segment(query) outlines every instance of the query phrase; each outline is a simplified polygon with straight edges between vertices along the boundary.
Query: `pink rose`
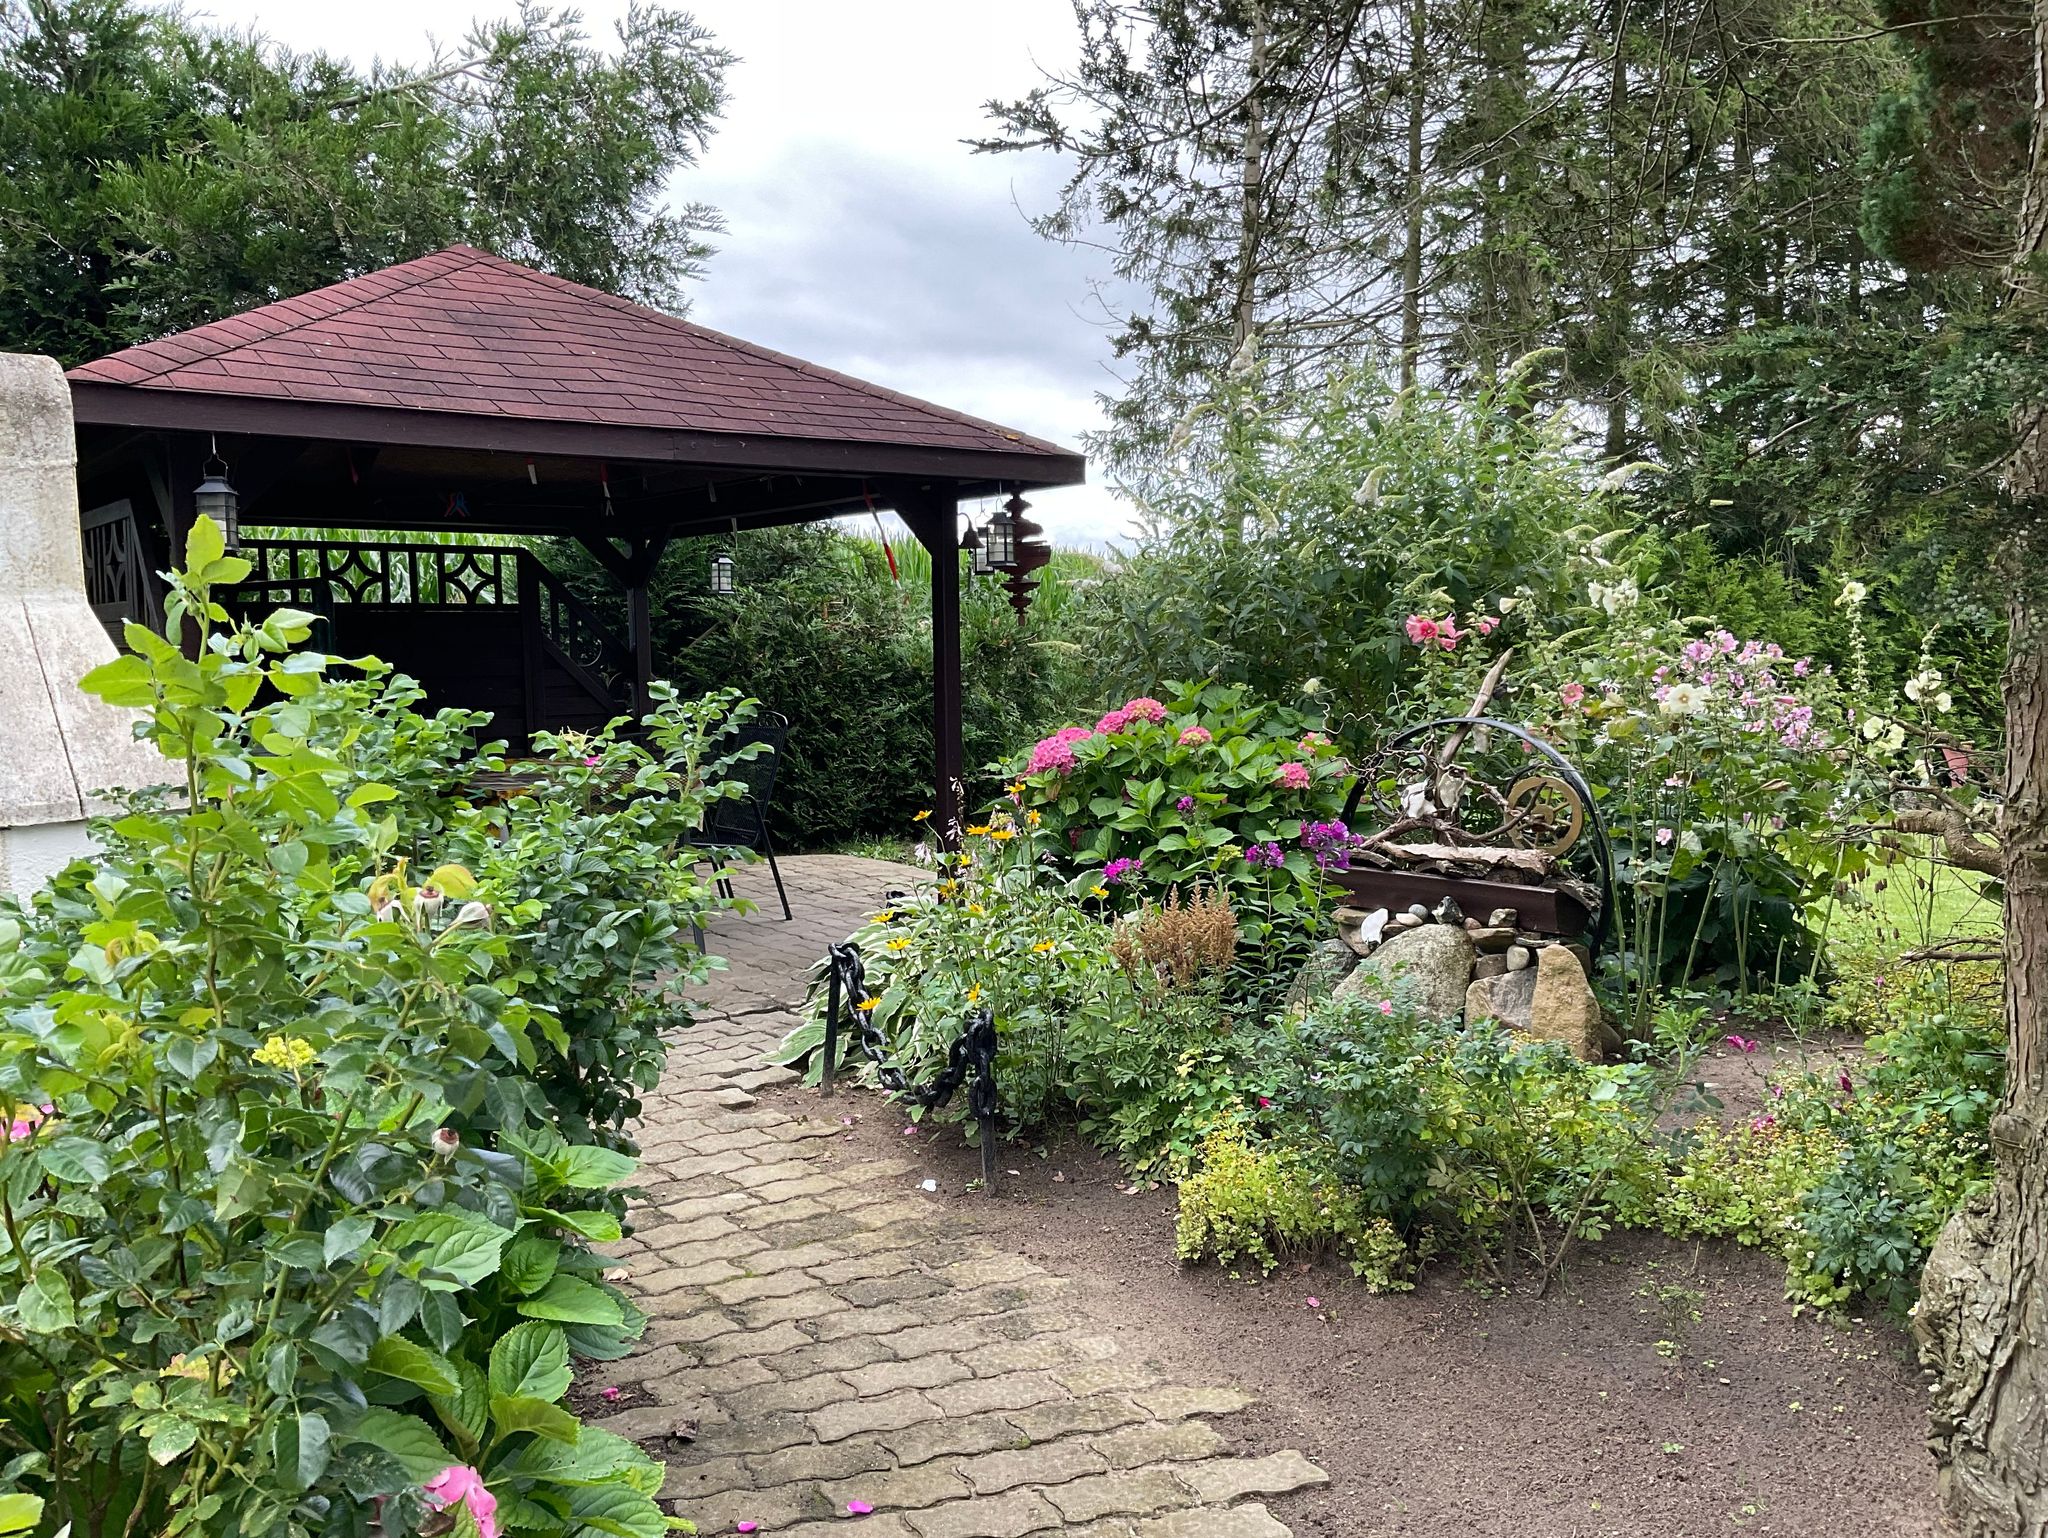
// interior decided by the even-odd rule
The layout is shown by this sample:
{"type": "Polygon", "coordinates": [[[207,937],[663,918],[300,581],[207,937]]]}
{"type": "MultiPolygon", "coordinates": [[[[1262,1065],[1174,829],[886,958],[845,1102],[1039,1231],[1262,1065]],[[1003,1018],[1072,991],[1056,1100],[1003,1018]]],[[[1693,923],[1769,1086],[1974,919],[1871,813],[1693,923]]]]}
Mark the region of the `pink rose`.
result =
{"type": "Polygon", "coordinates": [[[429,1502],[437,1510],[444,1510],[458,1504],[466,1505],[482,1538],[498,1538],[496,1498],[489,1492],[477,1470],[467,1465],[452,1465],[421,1487],[429,1502]]]}

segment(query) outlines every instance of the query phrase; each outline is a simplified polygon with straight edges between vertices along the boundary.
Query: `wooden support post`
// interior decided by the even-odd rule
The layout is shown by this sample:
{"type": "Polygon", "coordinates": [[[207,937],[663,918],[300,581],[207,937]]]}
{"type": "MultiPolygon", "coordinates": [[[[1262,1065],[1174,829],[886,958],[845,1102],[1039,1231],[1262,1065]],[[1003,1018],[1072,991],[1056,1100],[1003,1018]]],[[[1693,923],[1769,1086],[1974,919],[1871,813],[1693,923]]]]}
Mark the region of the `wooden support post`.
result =
{"type": "Polygon", "coordinates": [[[931,596],[933,671],[934,796],[933,823],[942,847],[957,850],[961,840],[964,761],[962,717],[962,666],[960,608],[960,554],[958,545],[956,501],[952,496],[923,492],[899,500],[898,511],[931,556],[932,583],[931,596]]]}
{"type": "MultiPolygon", "coordinates": [[[[650,584],[654,570],[670,542],[670,536],[664,535],[630,541],[630,552],[615,569],[624,584],[628,614],[628,640],[633,660],[633,704],[636,715],[643,718],[654,709],[651,689],[654,673],[650,584]]],[[[585,540],[586,546],[604,558],[596,543],[585,540]]]]}

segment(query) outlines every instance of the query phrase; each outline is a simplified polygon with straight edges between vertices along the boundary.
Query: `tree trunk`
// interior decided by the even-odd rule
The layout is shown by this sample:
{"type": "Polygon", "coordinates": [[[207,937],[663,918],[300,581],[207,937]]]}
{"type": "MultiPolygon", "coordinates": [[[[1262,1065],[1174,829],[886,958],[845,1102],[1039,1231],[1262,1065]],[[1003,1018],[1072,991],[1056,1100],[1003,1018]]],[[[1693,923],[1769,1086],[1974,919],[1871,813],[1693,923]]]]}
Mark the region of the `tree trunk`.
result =
{"type": "Polygon", "coordinates": [[[1266,143],[1263,93],[1268,51],[1268,25],[1263,4],[1255,0],[1251,8],[1251,36],[1241,176],[1241,201],[1236,303],[1234,309],[1233,352],[1242,352],[1254,335],[1257,321],[1258,273],[1263,230],[1264,186],[1266,143]]]}
{"type": "MultiPolygon", "coordinates": [[[[1914,1325],[1926,1360],[1941,1375],[1931,1402],[1930,1446],[1940,1467],[1942,1501],[1965,1538],[2048,1538],[2048,786],[2048,612],[2038,520],[2048,501],[2048,402],[2034,400],[2020,411],[2005,480],[2017,512],[2005,555],[2010,583],[2010,653],[2005,682],[2007,767],[2000,831],[2006,889],[2004,943],[2008,1078],[2005,1100],[1991,1130],[1996,1173],[1991,1189],[1954,1216],[1930,1255],[1914,1325]]],[[[2026,344],[2038,348],[2048,316],[2048,275],[2040,267],[2048,248],[2048,0],[2035,0],[2036,95],[2030,159],[2021,201],[2020,235],[2010,273],[2010,311],[2026,344]]]]}
{"type": "Polygon", "coordinates": [[[1422,269],[1424,230],[1424,160],[1428,81],[1427,28],[1428,0],[1409,0],[1408,110],[1405,179],[1405,224],[1401,274],[1400,382],[1404,392],[1416,385],[1422,334],[1422,269]]]}

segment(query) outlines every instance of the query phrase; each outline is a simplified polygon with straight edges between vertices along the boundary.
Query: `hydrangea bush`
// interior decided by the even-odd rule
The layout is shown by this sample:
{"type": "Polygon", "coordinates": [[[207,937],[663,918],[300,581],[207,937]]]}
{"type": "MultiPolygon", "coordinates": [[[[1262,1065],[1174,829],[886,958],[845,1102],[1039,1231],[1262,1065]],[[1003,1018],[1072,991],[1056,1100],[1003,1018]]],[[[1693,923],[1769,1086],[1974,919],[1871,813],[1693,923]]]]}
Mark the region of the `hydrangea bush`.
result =
{"type": "Polygon", "coordinates": [[[1272,965],[1274,952],[1310,935],[1318,923],[1329,872],[1341,861],[1344,835],[1337,821],[1351,766],[1325,732],[1323,718],[1250,698],[1243,686],[1211,684],[1167,685],[1166,700],[1141,695],[1086,726],[1063,726],[1004,766],[1016,779],[1013,805],[1032,822],[1036,847],[1066,879],[1070,891],[1121,910],[1174,889],[1208,888],[1226,895],[1236,910],[1250,964],[1272,965]]]}

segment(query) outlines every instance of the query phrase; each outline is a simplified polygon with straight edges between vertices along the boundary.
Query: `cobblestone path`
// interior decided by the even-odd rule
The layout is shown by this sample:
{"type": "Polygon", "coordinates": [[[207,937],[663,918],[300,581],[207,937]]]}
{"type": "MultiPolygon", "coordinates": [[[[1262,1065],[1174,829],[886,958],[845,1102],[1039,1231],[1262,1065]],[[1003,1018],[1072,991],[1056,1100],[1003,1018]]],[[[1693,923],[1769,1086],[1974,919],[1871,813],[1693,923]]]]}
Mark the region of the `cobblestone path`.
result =
{"type": "Polygon", "coordinates": [[[741,887],[764,908],[714,927],[712,946],[732,967],[696,995],[698,1021],[680,1037],[641,1130],[645,1200],[617,1254],[652,1321],[640,1348],[595,1378],[622,1391],[598,1424],[640,1441],[668,1464],[668,1504],[709,1536],[749,1529],[781,1538],[815,1538],[829,1530],[864,1538],[1014,1538],[1051,1531],[1100,1538],[1289,1538],[1260,1498],[1326,1481],[1299,1451],[1233,1457],[1217,1421],[1249,1403],[1228,1385],[1176,1383],[1119,1361],[1118,1347],[1066,1300],[1068,1283],[1037,1264],[994,1248],[919,1191],[916,1161],[851,1154],[829,1102],[777,1109],[755,1095],[791,1077],[760,1062],[789,1026],[809,966],[909,874],[902,867],[849,857],[812,856],[784,862],[796,922],[782,923],[763,869],[745,872],[741,887]]]}

